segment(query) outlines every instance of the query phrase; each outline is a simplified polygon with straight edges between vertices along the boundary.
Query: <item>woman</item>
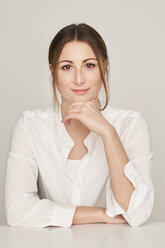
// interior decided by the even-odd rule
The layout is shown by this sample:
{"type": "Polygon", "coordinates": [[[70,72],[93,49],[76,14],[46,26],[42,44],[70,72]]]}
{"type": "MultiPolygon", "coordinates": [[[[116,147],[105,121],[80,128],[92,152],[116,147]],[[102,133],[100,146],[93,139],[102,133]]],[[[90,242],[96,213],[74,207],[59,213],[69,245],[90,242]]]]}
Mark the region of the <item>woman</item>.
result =
{"type": "Polygon", "coordinates": [[[153,207],[154,191],[151,178],[151,160],[153,156],[151,149],[151,138],[149,126],[142,114],[132,109],[128,110],[115,108],[109,105],[108,84],[104,77],[108,77],[108,68],[109,64],[106,46],[102,38],[97,31],[85,23],[73,24],[65,27],[58,32],[52,41],[49,48],[49,66],[53,82],[54,106],[43,110],[24,111],[15,124],[12,133],[10,147],[8,154],[6,177],[5,196],[7,221],[10,226],[26,226],[41,227],[54,226],[69,227],[73,224],[80,224],[100,222],[109,223],[127,223],[131,226],[139,226],[149,218],[153,207]],[[105,91],[106,99],[104,108],[98,97],[102,86],[105,91]],[[60,94],[62,103],[58,102],[56,88],[60,94]]]}

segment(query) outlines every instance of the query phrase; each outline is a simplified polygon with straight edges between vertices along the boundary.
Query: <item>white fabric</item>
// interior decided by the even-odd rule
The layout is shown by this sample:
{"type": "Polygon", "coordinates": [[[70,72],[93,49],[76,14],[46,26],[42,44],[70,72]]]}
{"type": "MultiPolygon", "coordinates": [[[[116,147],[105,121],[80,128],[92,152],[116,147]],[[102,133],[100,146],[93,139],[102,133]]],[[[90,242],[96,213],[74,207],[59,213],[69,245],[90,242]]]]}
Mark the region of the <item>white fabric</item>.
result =
{"type": "Polygon", "coordinates": [[[79,176],[81,172],[81,164],[82,164],[84,160],[83,159],[81,160],[76,160],[68,159],[67,161],[67,165],[65,166],[68,166],[75,177],[75,179],[79,180],[79,176]]]}
{"type": "Polygon", "coordinates": [[[61,107],[59,112],[56,112],[53,107],[24,111],[13,125],[7,163],[5,187],[5,200],[7,221],[10,226],[23,226],[42,227],[51,226],[71,227],[74,214],[77,206],[89,206],[102,207],[106,208],[106,214],[111,217],[122,214],[131,226],[138,226],[145,222],[149,217],[153,208],[154,192],[151,174],[153,153],[152,153],[150,128],[148,123],[140,112],[130,109],[119,109],[108,105],[102,112],[103,116],[114,126],[119,136],[129,158],[129,162],[124,166],[124,173],[133,184],[135,188],[130,200],[127,212],[122,209],[115,200],[110,185],[109,171],[102,137],[91,131],[84,142],[89,152],[79,161],[72,161],[67,159],[74,143],[62,122],[61,107]]]}

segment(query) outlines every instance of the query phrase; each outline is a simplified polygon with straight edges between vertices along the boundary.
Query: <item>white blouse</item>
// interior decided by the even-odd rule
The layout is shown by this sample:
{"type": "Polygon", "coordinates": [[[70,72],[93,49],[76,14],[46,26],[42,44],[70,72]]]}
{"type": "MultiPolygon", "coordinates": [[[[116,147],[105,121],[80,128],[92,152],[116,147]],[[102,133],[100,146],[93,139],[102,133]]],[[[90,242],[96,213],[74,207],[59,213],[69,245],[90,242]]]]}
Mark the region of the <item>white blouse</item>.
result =
{"type": "Polygon", "coordinates": [[[124,211],[115,200],[111,189],[109,171],[102,137],[91,131],[83,142],[88,149],[88,153],[80,160],[75,160],[67,159],[74,143],[61,120],[62,120],[61,111],[56,112],[54,108],[50,107],[43,109],[24,111],[13,125],[11,137],[10,146],[8,153],[5,186],[5,201],[7,221],[8,225],[13,226],[43,227],[50,226],[71,227],[75,211],[77,206],[87,206],[102,207],[106,208],[106,214],[111,217],[122,214],[130,226],[139,226],[147,220],[152,212],[154,199],[154,191],[151,174],[153,156],[151,142],[151,134],[149,125],[141,113],[131,109],[119,109],[108,105],[102,112],[103,116],[114,126],[120,138],[129,159],[129,162],[125,165],[124,170],[125,175],[133,184],[135,188],[131,196],[127,212],[124,211]]]}

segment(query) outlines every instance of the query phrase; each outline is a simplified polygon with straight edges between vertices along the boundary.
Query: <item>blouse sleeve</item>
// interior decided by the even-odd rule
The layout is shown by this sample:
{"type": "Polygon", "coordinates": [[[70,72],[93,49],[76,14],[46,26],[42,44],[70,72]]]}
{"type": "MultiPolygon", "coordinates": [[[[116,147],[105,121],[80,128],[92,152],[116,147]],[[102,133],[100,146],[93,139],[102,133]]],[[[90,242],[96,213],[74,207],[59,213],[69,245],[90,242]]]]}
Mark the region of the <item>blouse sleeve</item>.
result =
{"type": "Polygon", "coordinates": [[[73,218],[76,208],[76,206],[65,204],[58,203],[47,199],[40,199],[38,193],[37,184],[38,172],[38,168],[36,160],[33,152],[32,145],[26,124],[27,119],[22,113],[20,117],[16,122],[13,128],[10,143],[10,148],[8,152],[6,173],[5,186],[5,205],[7,221],[8,225],[13,226],[18,226],[41,227],[51,226],[70,227],[72,224],[73,218]]]}
{"type": "Polygon", "coordinates": [[[127,136],[127,140],[123,144],[126,152],[129,159],[128,163],[124,166],[124,173],[129,180],[131,181],[135,188],[132,194],[130,199],[129,204],[127,211],[124,211],[121,207],[116,201],[114,197],[113,193],[110,187],[110,180],[108,180],[107,185],[107,205],[106,214],[111,217],[121,214],[126,220],[131,227],[136,227],[144,223],[149,217],[152,211],[154,200],[154,188],[153,188],[151,171],[152,167],[152,159],[153,157],[151,141],[151,135],[150,128],[147,122],[144,118],[140,112],[138,116],[135,120],[131,126],[128,130],[127,136]]]}

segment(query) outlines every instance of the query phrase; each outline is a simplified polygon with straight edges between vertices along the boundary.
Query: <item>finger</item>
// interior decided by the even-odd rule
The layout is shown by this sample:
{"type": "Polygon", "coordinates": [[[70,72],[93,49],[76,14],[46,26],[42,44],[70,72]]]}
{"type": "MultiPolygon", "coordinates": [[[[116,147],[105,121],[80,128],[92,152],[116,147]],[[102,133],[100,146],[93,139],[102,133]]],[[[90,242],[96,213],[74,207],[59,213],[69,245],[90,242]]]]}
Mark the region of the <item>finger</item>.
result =
{"type": "Polygon", "coordinates": [[[83,102],[85,101],[79,101],[79,102],[77,101],[73,102],[70,106],[69,104],[68,110],[72,108],[74,106],[79,106],[83,105],[87,103],[91,103],[91,102],[93,98],[91,100],[87,101],[83,102]]]}
{"type": "Polygon", "coordinates": [[[82,105],[86,103],[86,100],[85,102],[83,101],[75,101],[73,102],[69,105],[68,109],[72,108],[74,106],[82,105]]]}
{"type": "MultiPolygon", "coordinates": [[[[70,111],[71,110],[75,108],[77,106],[82,106],[82,101],[81,103],[79,102],[75,102],[71,104],[67,109],[64,114],[65,115],[67,115],[70,111]]],[[[83,104],[84,104],[84,103],[83,102],[83,104]]]]}
{"type": "Polygon", "coordinates": [[[71,119],[75,119],[80,120],[80,114],[82,113],[74,112],[76,113],[73,112],[71,113],[70,113],[64,117],[63,122],[64,124],[67,120],[71,119]]]}
{"type": "Polygon", "coordinates": [[[67,111],[64,115],[62,122],[65,122],[67,116],[71,114],[72,113],[78,113],[82,112],[82,106],[76,106],[72,107],[72,109],[68,110],[67,111]]]}
{"type": "Polygon", "coordinates": [[[82,109],[84,105],[80,104],[82,105],[74,105],[71,107],[69,107],[65,113],[66,114],[71,113],[69,112],[81,111],[81,109],[82,109]]]}

